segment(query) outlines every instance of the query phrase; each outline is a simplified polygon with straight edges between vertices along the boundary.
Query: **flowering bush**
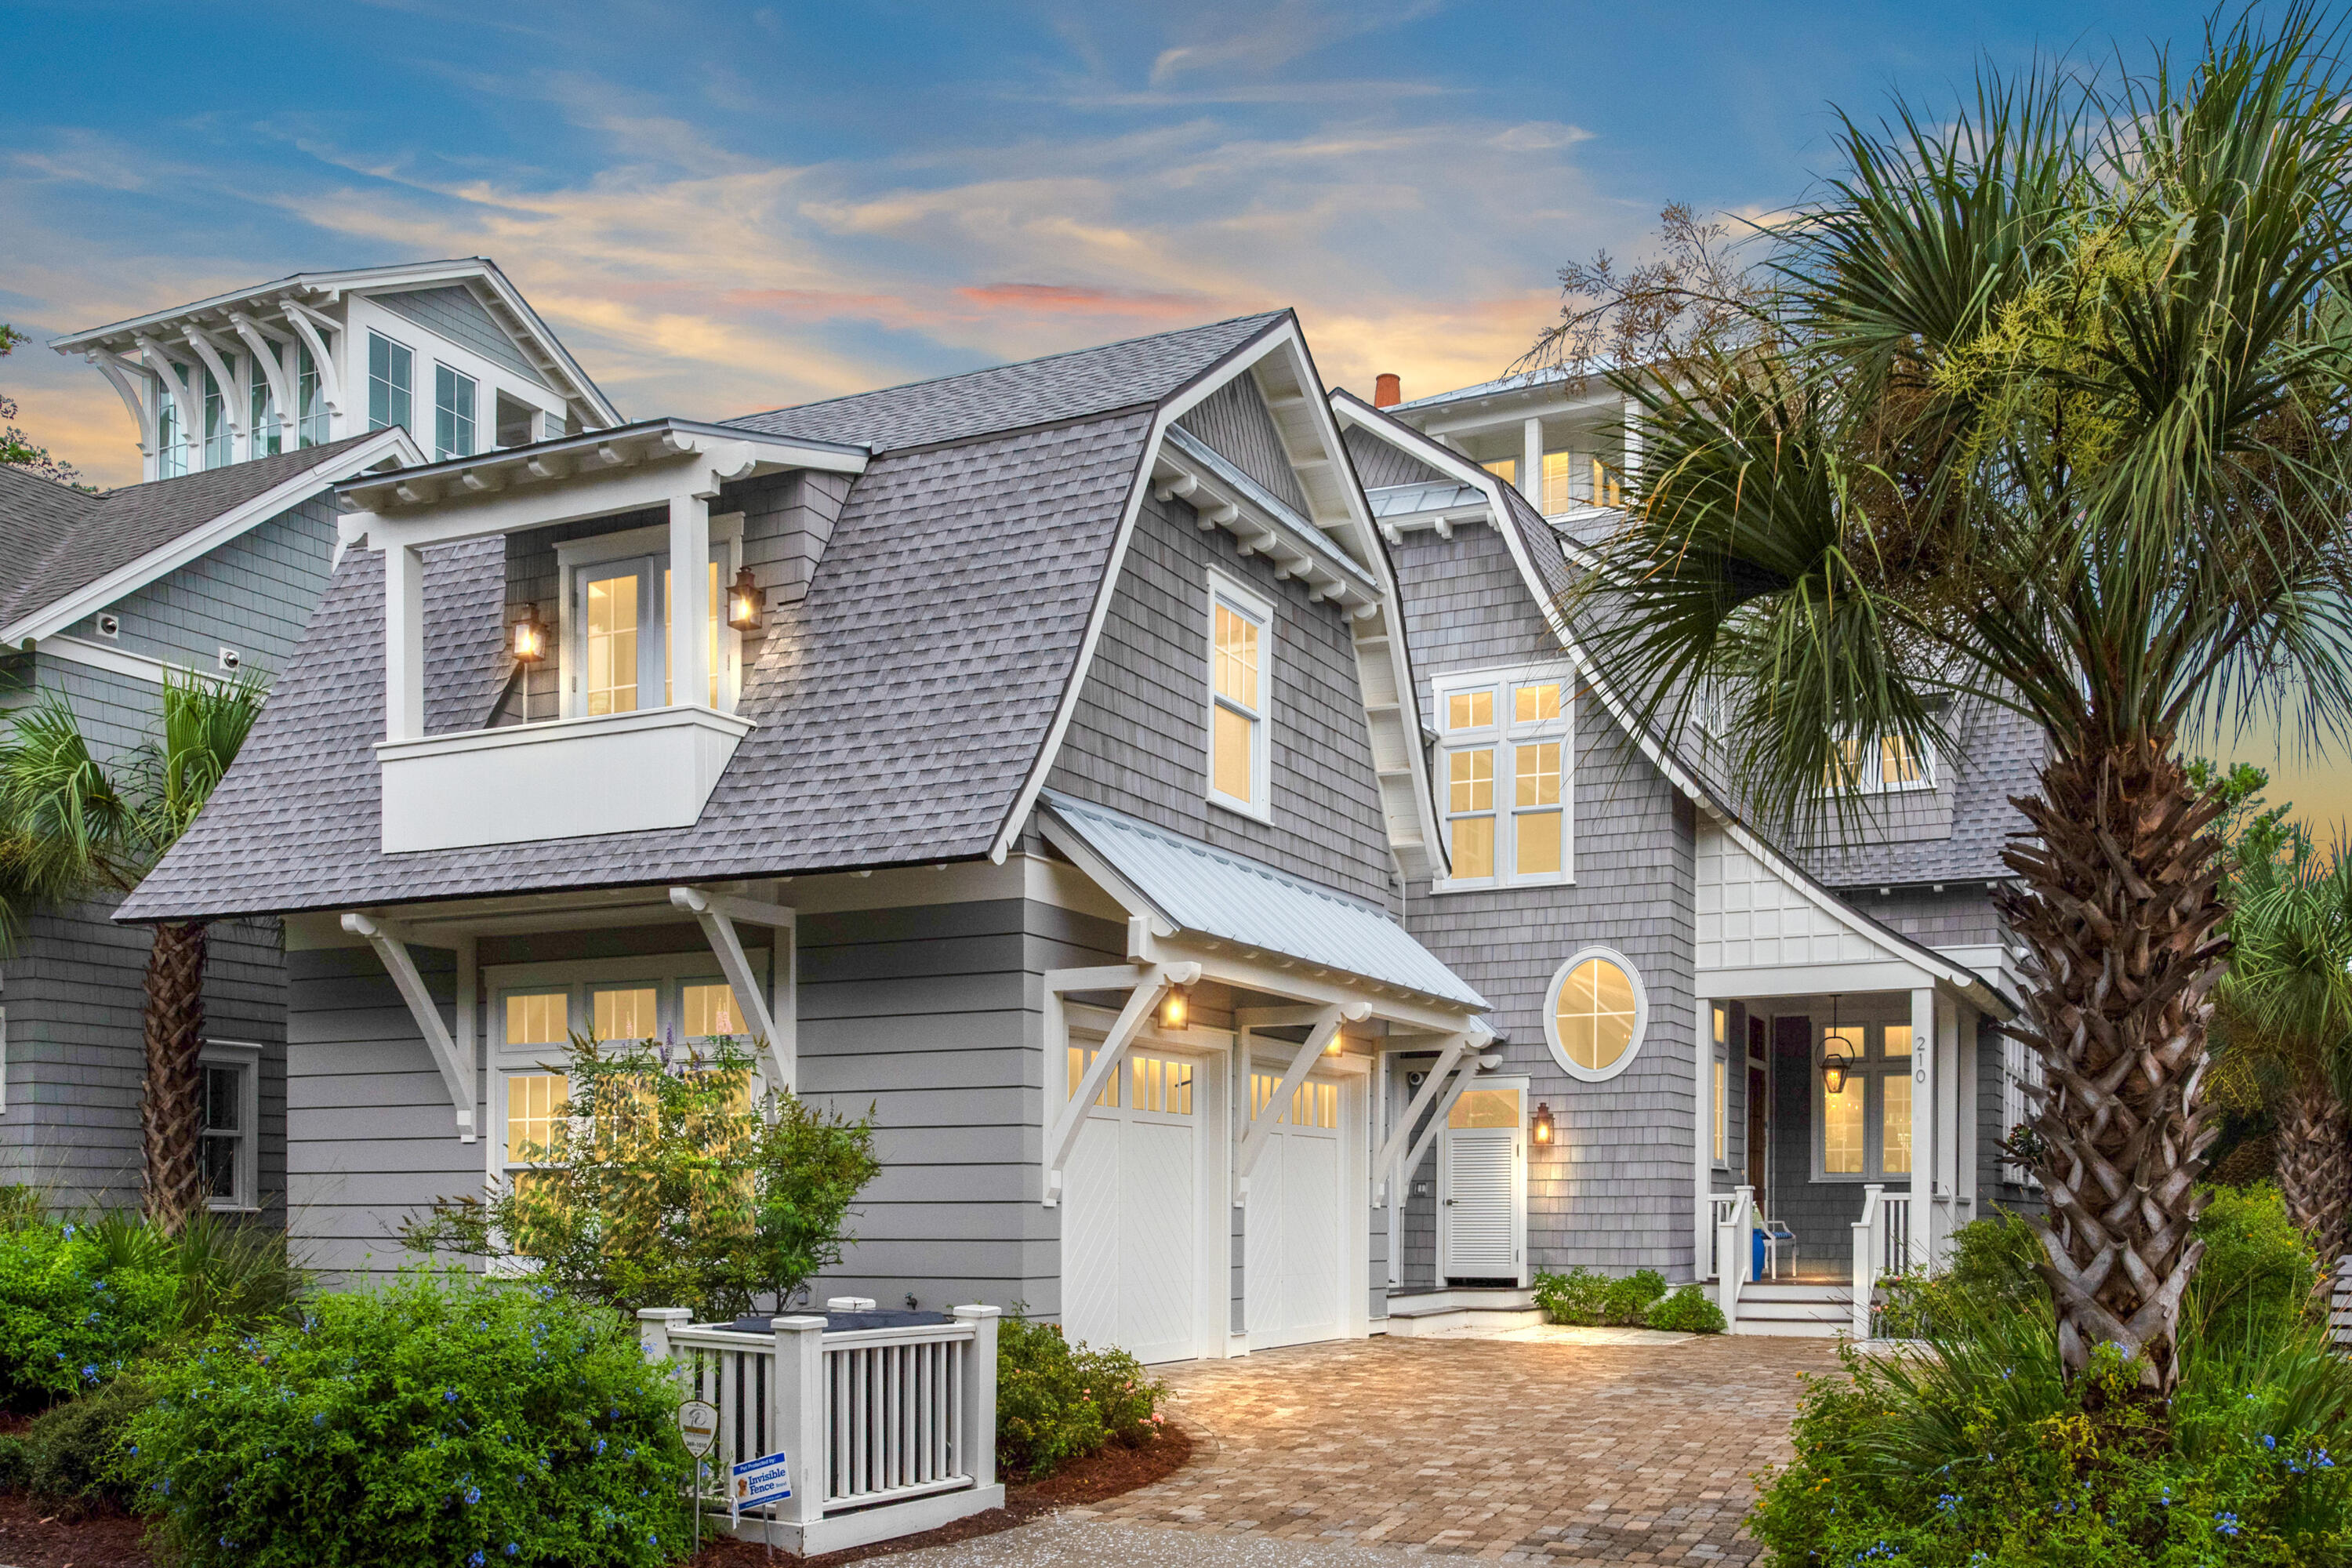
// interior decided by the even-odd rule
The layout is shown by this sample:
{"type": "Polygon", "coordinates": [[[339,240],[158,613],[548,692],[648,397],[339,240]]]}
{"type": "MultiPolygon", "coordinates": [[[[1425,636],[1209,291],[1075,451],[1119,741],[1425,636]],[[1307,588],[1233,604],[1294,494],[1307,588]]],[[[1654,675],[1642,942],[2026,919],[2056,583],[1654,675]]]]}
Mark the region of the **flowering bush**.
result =
{"type": "Polygon", "coordinates": [[[117,1260],[85,1225],[35,1220],[0,1228],[0,1399],[14,1406],[37,1406],[94,1387],[112,1377],[180,1323],[180,1281],[168,1268],[117,1260]]]}
{"type": "Polygon", "coordinates": [[[680,1479],[690,1465],[675,1430],[676,1388],[645,1360],[630,1329],[613,1312],[575,1302],[552,1289],[413,1275],[381,1291],[324,1297],[299,1321],[243,1338],[219,1337],[151,1375],[155,1402],[130,1423],[125,1463],[143,1509],[157,1514],[168,1543],[190,1568],[410,1568],[415,1564],[654,1568],[682,1557],[688,1529],[680,1479]]]}
{"type": "Polygon", "coordinates": [[[1113,1440],[1138,1447],[1155,1439],[1165,1422],[1156,1407],[1167,1392],[1165,1384],[1150,1379],[1139,1363],[1126,1351],[1070,1345],[1057,1325],[1011,1316],[1000,1323],[997,1401],[999,1463],[1007,1475],[1035,1479],[1075,1458],[1097,1452],[1113,1440]]]}

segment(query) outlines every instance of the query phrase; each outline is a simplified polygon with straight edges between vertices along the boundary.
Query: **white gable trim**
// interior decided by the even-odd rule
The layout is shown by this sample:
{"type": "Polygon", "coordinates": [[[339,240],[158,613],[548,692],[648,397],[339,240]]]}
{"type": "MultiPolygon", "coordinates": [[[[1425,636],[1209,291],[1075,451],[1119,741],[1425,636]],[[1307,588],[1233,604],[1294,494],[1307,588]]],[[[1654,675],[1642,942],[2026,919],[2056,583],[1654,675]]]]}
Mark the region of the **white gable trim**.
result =
{"type": "Polygon", "coordinates": [[[423,455],[404,427],[393,426],[377,432],[335,458],[318,463],[95,581],[0,628],[0,644],[21,645],[25,640],[53,637],[79,620],[246,532],[268,519],[352,475],[392,457],[404,466],[420,463],[423,455]]]}
{"type": "Polygon", "coordinates": [[[1410,876],[1443,875],[1444,867],[1420,733],[1417,697],[1405,647],[1400,592],[1328,405],[1315,391],[1321,387],[1295,319],[1286,316],[1229,353],[1225,359],[1161,404],[1146,437],[1079,651],[1045,742],[999,831],[989,858],[1002,865],[1033,813],[1076,711],[1115,595],[1142,503],[1153,485],[1169,426],[1221,387],[1275,356],[1286,355],[1332,475],[1347,508],[1346,551],[1379,584],[1378,624],[1355,620],[1360,680],[1368,658],[1378,658],[1393,687],[1395,700],[1366,684],[1366,720],[1371,730],[1376,768],[1389,752],[1402,752],[1411,816],[1418,819],[1419,842],[1401,831],[1386,776],[1380,784],[1392,853],[1410,876]]]}
{"type": "Polygon", "coordinates": [[[2014,1009],[1981,975],[1861,914],[1731,814],[1633,714],[1576,641],[1563,616],[1545,590],[1501,492],[1503,481],[1466,458],[1341,390],[1331,395],[1339,417],[1409,451],[1417,459],[1486,493],[1492,512],[1489,521],[1505,542],[1530,595],[1591,691],[1619,727],[1665,777],[1718,823],[1730,839],[1841,926],[1880,949],[1894,949],[1902,961],[1968,996],[1975,1005],[2000,1018],[2013,1017],[2014,1009]]]}

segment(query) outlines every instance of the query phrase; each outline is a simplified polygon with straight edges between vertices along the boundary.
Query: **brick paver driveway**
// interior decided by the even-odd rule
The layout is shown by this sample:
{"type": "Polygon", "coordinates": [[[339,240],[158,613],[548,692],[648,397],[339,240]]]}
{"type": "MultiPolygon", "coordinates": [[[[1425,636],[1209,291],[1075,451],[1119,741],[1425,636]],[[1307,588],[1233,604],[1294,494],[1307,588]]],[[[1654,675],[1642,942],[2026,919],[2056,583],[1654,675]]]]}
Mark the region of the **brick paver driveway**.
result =
{"type": "Polygon", "coordinates": [[[1175,1415],[1202,1437],[1192,1463],[1168,1480],[1091,1510],[1093,1518],[1337,1546],[1378,1544],[1505,1561],[1559,1563],[1747,1563],[1759,1550],[1738,1529],[1754,1492],[1751,1474],[1789,1458],[1788,1428],[1800,1394],[1799,1373],[1835,1371],[1835,1352],[1826,1342],[1738,1337],[1632,1346],[1591,1346],[1475,1339],[1379,1338],[1190,1364],[1169,1371],[1175,1415]]]}

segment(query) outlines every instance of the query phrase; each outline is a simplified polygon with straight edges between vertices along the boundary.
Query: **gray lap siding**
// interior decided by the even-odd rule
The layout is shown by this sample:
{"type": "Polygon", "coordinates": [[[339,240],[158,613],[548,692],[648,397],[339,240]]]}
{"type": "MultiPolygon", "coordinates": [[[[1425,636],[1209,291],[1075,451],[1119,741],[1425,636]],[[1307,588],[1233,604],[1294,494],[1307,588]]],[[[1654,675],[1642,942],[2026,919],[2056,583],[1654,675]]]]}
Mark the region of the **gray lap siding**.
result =
{"type": "MultiPolygon", "coordinates": [[[[1571,828],[1574,885],[1433,894],[1424,884],[1408,889],[1404,923],[1421,941],[1496,1005],[1488,1018],[1507,1037],[1504,1072],[1528,1076],[1530,1099],[1551,1106],[1559,1130],[1550,1149],[1533,1152],[1528,1172],[1528,1248],[1535,1268],[1657,1268],[1678,1279],[1693,1276],[1693,1145],[1700,1092],[1694,1064],[1694,824],[1686,803],[1587,694],[1575,700],[1571,828]],[[1647,1033],[1629,1068],[1602,1084],[1572,1080],[1551,1057],[1543,1029],[1550,980],[1566,959],[1588,945],[1610,946],[1631,961],[1649,998],[1647,1033]]],[[[1560,660],[1561,655],[1498,536],[1486,528],[1465,528],[1449,542],[1430,532],[1408,534],[1394,549],[1426,713],[1434,679],[1452,672],[1560,660]]],[[[1423,1199],[1409,1201],[1403,1218],[1408,1283],[1433,1276],[1434,1215],[1423,1199]]],[[[1434,1180],[1434,1147],[1418,1176],[1434,1180]]]]}

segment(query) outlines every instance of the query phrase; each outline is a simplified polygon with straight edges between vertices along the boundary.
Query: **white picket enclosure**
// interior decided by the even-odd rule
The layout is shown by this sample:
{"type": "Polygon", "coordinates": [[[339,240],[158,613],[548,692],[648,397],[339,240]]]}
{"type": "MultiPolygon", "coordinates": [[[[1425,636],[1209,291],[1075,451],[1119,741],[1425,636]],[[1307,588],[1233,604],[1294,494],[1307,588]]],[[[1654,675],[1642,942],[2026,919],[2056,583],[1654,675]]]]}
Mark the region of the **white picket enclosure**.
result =
{"type": "MultiPolygon", "coordinates": [[[[1874,1296],[1880,1279],[1906,1272],[1913,1267],[1913,1196],[1908,1191],[1890,1192],[1877,1183],[1865,1185],[1862,1216],[1851,1226],[1853,1243],[1852,1300],[1855,1339],[1874,1338],[1874,1296]]],[[[1916,1260],[1925,1265],[1924,1255],[1916,1260]]]]}
{"type": "Polygon", "coordinates": [[[952,1322],[827,1331],[824,1316],[779,1316],[767,1334],[692,1323],[683,1310],[646,1310],[638,1313],[646,1356],[673,1365],[682,1398],[705,1400],[719,1410],[719,1441],[709,1458],[705,1498],[723,1510],[731,1466],[778,1452],[787,1455],[793,1496],[742,1513],[734,1532],[808,1556],[920,1531],[1003,1503],[994,1469],[997,1308],[973,1306],[952,1309],[952,1322]]]}

